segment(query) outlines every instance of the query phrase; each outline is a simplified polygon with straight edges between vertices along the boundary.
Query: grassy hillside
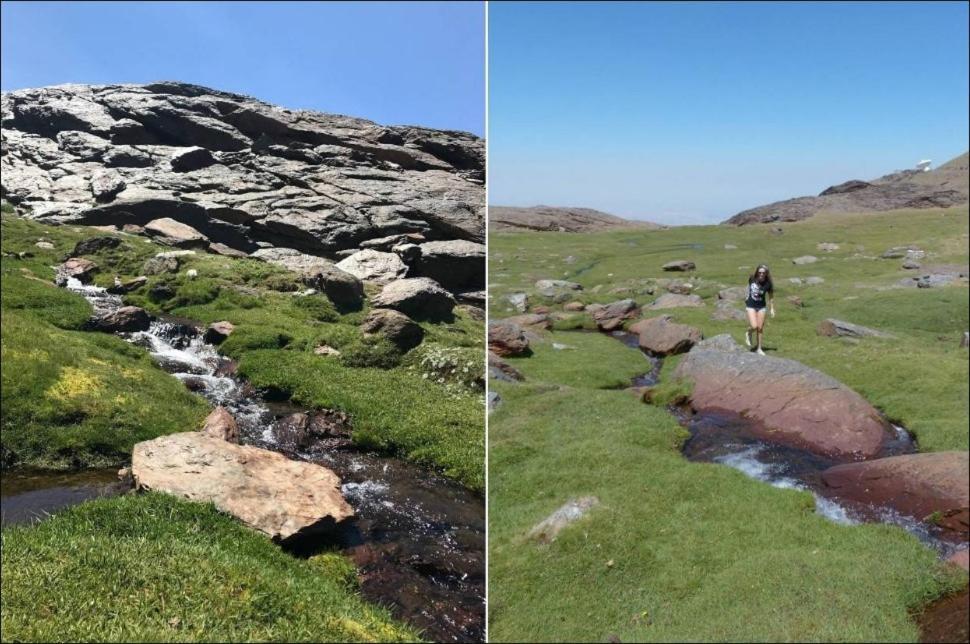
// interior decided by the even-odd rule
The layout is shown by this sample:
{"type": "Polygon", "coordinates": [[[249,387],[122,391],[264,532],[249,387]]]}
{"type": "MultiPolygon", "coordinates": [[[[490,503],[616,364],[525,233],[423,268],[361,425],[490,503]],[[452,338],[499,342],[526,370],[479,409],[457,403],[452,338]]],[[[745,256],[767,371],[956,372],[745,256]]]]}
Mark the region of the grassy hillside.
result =
{"type": "MultiPolygon", "coordinates": [[[[478,491],[484,482],[484,409],[481,390],[483,325],[458,308],[453,323],[422,323],[426,330],[425,343],[404,355],[386,341],[364,340],[358,326],[368,311],[340,311],[322,294],[299,298],[292,293],[302,288],[296,275],[264,262],[200,253],[181,258],[178,272],[151,276],[146,285],[126,296],[127,303],[208,323],[228,319],[237,329],[219,350],[240,361],[240,372],[259,386],[291,394],[297,403],[342,409],[353,418],[355,440],[436,468],[478,491]],[[324,343],[341,351],[340,357],[315,355],[312,350],[324,343]],[[167,297],[152,295],[160,286],[170,291],[167,297]]],[[[52,286],[53,268],[80,240],[103,233],[88,228],[43,226],[5,213],[3,217],[3,302],[4,400],[2,444],[7,462],[44,466],[78,466],[122,462],[134,443],[156,435],[196,428],[207,409],[203,401],[185,390],[182,384],[152,364],[147,352],[106,334],[76,331],[91,312],[83,298],[52,286]],[[54,249],[37,248],[35,244],[41,238],[52,242],[54,249]]],[[[122,245],[87,256],[101,267],[94,282],[103,285],[140,276],[145,260],[167,249],[138,236],[121,235],[122,245]]]]}
{"type": "Polygon", "coordinates": [[[306,560],[294,559],[264,537],[245,528],[211,506],[186,502],[159,493],[93,501],[66,511],[34,527],[13,527],[2,530],[2,600],[3,641],[213,641],[415,641],[417,633],[393,621],[386,610],[368,605],[359,596],[353,564],[336,553],[325,553],[306,560]]]}
{"type": "MultiPolygon", "coordinates": [[[[555,330],[533,343],[534,356],[510,361],[527,376],[524,384],[493,383],[503,401],[489,419],[490,637],[492,641],[708,641],[917,641],[918,631],[910,615],[927,602],[966,583],[966,575],[944,571],[932,552],[899,528],[882,525],[841,526],[816,514],[810,493],[769,487],[725,466],[687,462],[678,452],[686,433],[664,409],[643,404],[615,386],[646,369],[643,357],[603,335],[555,330]],[[570,498],[594,494],[601,503],[547,546],[526,537],[530,529],[570,498]]],[[[923,449],[967,449],[967,353],[956,346],[968,323],[967,288],[876,290],[904,278],[900,260],[875,259],[889,247],[913,243],[935,255],[925,263],[967,263],[967,209],[814,219],[771,233],[771,226],[678,228],[664,231],[587,234],[498,234],[490,237],[492,317],[503,316],[505,294],[528,291],[533,305],[561,306],[534,296],[532,285],[538,279],[568,279],[582,283],[581,302],[607,302],[630,296],[645,305],[656,298],[642,292],[658,278],[687,278],[661,272],[660,265],[675,258],[695,261],[695,291],[706,298],[706,308],[668,310],[676,320],[701,326],[706,336],[728,331],[741,341],[745,323],[712,321],[713,296],[722,287],[742,285],[753,266],[763,261],[772,266],[778,291],[778,316],[769,323],[767,343],[773,355],[795,358],[843,380],[917,433],[923,449]],[[892,332],[897,339],[853,342],[816,336],[815,324],[830,316],[892,332]],[[822,276],[824,285],[797,287],[788,277],[822,276]],[[793,266],[791,259],[809,253],[821,258],[815,265],[793,266]],[[815,249],[818,242],[838,242],[840,249],[829,254],[815,249]],[[802,298],[802,309],[786,301],[790,294],[802,298]]],[[[582,315],[560,327],[585,324],[582,315]]],[[[668,360],[662,374],[668,375],[677,360],[668,360]]]]}

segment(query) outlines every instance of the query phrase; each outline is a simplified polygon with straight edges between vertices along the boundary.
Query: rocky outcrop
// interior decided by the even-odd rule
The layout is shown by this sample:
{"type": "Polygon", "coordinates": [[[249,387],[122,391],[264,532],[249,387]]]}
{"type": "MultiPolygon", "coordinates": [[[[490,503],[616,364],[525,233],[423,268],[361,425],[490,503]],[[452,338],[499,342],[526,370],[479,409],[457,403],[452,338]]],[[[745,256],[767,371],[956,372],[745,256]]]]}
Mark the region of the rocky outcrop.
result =
{"type": "Polygon", "coordinates": [[[557,280],[546,279],[535,282],[535,289],[538,294],[552,299],[558,302],[565,301],[570,298],[575,296],[575,291],[582,291],[582,286],[578,283],[562,280],[557,280]]]}
{"type": "Polygon", "coordinates": [[[342,441],[349,438],[351,434],[351,426],[349,417],[345,413],[335,410],[323,409],[310,412],[294,413],[278,420],[273,427],[273,434],[279,445],[285,449],[292,451],[301,451],[312,450],[327,447],[332,443],[342,441]]]}
{"type": "Polygon", "coordinates": [[[751,432],[761,439],[802,449],[843,462],[874,458],[881,454],[891,436],[888,425],[865,399],[835,379],[793,360],[758,355],[734,348],[733,341],[720,340],[716,343],[700,344],[689,352],[677,367],[674,375],[694,383],[689,405],[696,411],[704,413],[727,412],[744,416],[749,422],[751,432]]]}
{"type": "Polygon", "coordinates": [[[331,261],[288,248],[268,248],[255,251],[253,257],[275,264],[298,274],[306,285],[325,293],[330,300],[339,305],[353,307],[359,305],[365,296],[362,281],[357,277],[338,267],[331,261]]]}
{"type": "MultiPolygon", "coordinates": [[[[158,228],[157,221],[167,219],[194,230],[191,244],[247,254],[266,246],[289,248],[335,261],[374,240],[394,238],[392,243],[451,244],[443,249],[432,246],[422,254],[415,274],[443,277],[444,273],[458,277],[461,287],[480,286],[484,268],[473,268],[476,253],[455,246],[456,241],[482,244],[485,234],[484,173],[484,141],[468,133],[412,127],[388,127],[356,118],[276,107],[248,97],[174,81],[141,85],[70,85],[14,91],[2,94],[2,195],[27,217],[48,223],[158,228]]],[[[179,239],[161,230],[161,239],[179,239]]]]}
{"type": "Polygon", "coordinates": [[[828,469],[821,474],[827,493],[840,498],[881,507],[890,507],[903,514],[932,523],[965,541],[970,530],[970,459],[967,452],[952,451],[901,455],[866,462],[840,465],[828,469]]]}
{"type": "Polygon", "coordinates": [[[517,207],[491,206],[489,210],[489,227],[495,232],[522,231],[587,232],[628,228],[651,230],[665,228],[657,224],[645,221],[629,220],[588,208],[553,207],[549,206],[517,207]]]}
{"type": "Polygon", "coordinates": [[[485,288],[485,245],[464,240],[426,242],[417,246],[417,252],[409,258],[403,259],[409,264],[409,276],[423,276],[433,279],[446,288],[452,291],[475,288],[485,288]]]}
{"type": "Polygon", "coordinates": [[[663,315],[656,317],[642,320],[630,326],[628,330],[638,335],[640,348],[654,355],[671,355],[687,352],[697,343],[701,341],[702,337],[700,330],[692,326],[674,323],[670,316],[663,315]]]}
{"type": "Polygon", "coordinates": [[[964,154],[929,172],[910,170],[893,173],[869,182],[853,180],[826,189],[817,196],[800,197],[745,210],[723,223],[741,225],[782,221],[799,221],[822,211],[840,213],[910,209],[943,208],[968,202],[968,153],[964,154]]]}
{"type": "Polygon", "coordinates": [[[248,526],[278,541],[327,528],[354,515],[353,510],[341,495],[339,478],[331,471],[316,464],[288,459],[284,455],[255,447],[238,445],[196,431],[165,436],[136,444],[133,449],[131,472],[136,488],[164,492],[198,502],[211,502],[220,510],[234,516],[248,526]]]}

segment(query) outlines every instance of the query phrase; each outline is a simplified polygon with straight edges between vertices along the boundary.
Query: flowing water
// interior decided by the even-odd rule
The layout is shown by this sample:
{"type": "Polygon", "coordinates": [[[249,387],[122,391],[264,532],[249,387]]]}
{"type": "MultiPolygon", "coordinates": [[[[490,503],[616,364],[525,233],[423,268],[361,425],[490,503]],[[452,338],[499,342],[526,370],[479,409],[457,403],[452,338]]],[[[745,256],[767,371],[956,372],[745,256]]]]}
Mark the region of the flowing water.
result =
{"type": "MultiPolygon", "coordinates": [[[[345,497],[355,510],[355,517],[339,525],[336,532],[323,539],[308,539],[285,546],[296,556],[306,556],[336,546],[356,562],[363,595],[372,601],[389,606],[396,616],[423,630],[426,638],[443,642],[483,641],[484,637],[484,504],[481,497],[453,482],[404,461],[356,449],[349,439],[336,439],[301,452],[278,444],[274,430],[275,423],[294,412],[308,411],[287,402],[269,401],[234,375],[235,365],[204,341],[195,323],[175,318],[163,317],[153,320],[148,331],[117,334],[149,351],[160,366],[213,404],[225,406],[238,422],[241,442],[280,452],[292,458],[320,463],[340,476],[345,497]]],[[[3,495],[4,522],[10,507],[17,517],[34,516],[104,494],[105,480],[92,486],[83,473],[68,477],[60,487],[47,485],[49,491],[19,488],[3,495]]],[[[122,307],[121,297],[69,278],[66,287],[84,296],[93,305],[96,315],[122,307]]]]}
{"type": "MultiPolygon", "coordinates": [[[[866,522],[877,522],[897,525],[916,537],[944,558],[967,546],[966,542],[958,542],[935,527],[916,518],[901,514],[890,508],[847,502],[830,497],[821,477],[821,473],[838,462],[798,449],[767,442],[754,437],[748,430],[749,422],[740,416],[729,414],[694,414],[682,409],[670,409],[691,435],[681,448],[684,455],[690,461],[719,463],[738,470],[750,477],[778,488],[805,490],[814,496],[817,513],[833,522],[850,525],[866,522]]],[[[917,452],[916,442],[904,428],[893,425],[894,437],[886,446],[883,457],[917,452]]],[[[662,364],[660,359],[648,355],[654,365],[650,372],[633,379],[634,386],[655,384],[662,364]]],[[[637,336],[624,332],[612,332],[613,336],[629,347],[640,351],[637,336]]]]}

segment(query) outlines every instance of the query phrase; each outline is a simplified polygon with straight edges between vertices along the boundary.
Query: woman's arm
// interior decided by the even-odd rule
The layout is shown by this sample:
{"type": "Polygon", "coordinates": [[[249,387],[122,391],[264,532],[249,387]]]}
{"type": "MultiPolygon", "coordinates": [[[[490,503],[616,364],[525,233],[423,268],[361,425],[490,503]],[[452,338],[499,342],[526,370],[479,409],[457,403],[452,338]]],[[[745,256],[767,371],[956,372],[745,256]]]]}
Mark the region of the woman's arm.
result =
{"type": "Polygon", "coordinates": [[[769,291],[766,295],[767,302],[769,307],[769,313],[772,318],[775,317],[774,300],[773,291],[769,291]]]}

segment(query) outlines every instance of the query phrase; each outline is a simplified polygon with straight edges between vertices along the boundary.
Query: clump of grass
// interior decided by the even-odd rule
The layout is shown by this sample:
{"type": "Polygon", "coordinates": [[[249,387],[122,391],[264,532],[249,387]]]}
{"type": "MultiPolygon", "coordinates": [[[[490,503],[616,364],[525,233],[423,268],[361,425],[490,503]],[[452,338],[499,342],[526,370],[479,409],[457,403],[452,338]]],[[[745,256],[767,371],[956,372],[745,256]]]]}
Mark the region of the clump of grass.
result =
{"type": "Polygon", "coordinates": [[[340,362],[347,367],[391,369],[400,365],[402,360],[402,353],[400,349],[385,338],[361,337],[350,343],[343,346],[340,357],[340,362]]]}
{"type": "Polygon", "coordinates": [[[412,366],[422,377],[452,390],[481,392],[484,388],[484,367],[481,357],[481,351],[464,347],[447,347],[429,343],[425,343],[416,349],[411,357],[412,366]]]}
{"type": "Polygon", "coordinates": [[[419,634],[391,618],[387,610],[369,605],[359,597],[352,565],[335,552],[304,560],[291,557],[263,536],[250,531],[209,505],[186,502],[166,495],[151,493],[94,501],[77,506],[35,526],[2,529],[2,594],[0,598],[4,641],[415,641],[419,634]]]}

